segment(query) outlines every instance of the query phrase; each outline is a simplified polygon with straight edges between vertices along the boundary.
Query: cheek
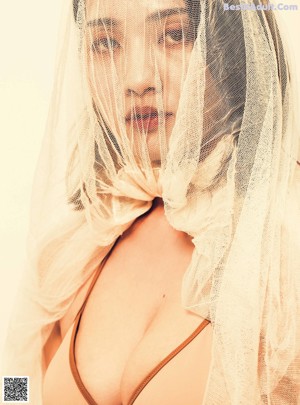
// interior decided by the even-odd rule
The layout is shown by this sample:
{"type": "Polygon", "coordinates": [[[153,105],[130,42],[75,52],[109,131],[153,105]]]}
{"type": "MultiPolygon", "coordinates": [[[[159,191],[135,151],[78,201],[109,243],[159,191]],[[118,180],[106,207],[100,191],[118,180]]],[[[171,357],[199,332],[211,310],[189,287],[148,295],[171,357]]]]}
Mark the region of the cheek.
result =
{"type": "Polygon", "coordinates": [[[115,115],[116,105],[116,93],[115,89],[114,82],[110,68],[104,64],[96,61],[90,64],[88,71],[88,81],[92,99],[95,105],[100,112],[108,118],[115,115]]]}
{"type": "Polygon", "coordinates": [[[166,108],[172,108],[175,113],[174,108],[177,109],[181,93],[183,87],[187,72],[190,58],[192,50],[192,45],[185,49],[185,51],[175,55],[174,54],[169,58],[167,54],[165,58],[166,60],[164,66],[162,69],[161,76],[163,81],[164,97],[166,108]]]}

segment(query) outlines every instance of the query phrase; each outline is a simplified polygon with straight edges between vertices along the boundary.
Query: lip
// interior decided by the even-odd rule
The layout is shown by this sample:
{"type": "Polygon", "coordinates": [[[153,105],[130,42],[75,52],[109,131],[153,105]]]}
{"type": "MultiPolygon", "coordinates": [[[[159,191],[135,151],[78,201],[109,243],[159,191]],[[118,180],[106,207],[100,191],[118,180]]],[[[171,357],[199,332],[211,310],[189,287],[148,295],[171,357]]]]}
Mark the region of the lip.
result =
{"type": "MultiPolygon", "coordinates": [[[[125,118],[126,124],[131,127],[131,126],[140,132],[144,132],[148,133],[156,131],[158,129],[160,116],[158,110],[155,108],[146,106],[142,108],[137,107],[135,110],[128,113],[125,118]]],[[[167,112],[164,115],[166,120],[167,119],[174,114],[167,112]]]]}

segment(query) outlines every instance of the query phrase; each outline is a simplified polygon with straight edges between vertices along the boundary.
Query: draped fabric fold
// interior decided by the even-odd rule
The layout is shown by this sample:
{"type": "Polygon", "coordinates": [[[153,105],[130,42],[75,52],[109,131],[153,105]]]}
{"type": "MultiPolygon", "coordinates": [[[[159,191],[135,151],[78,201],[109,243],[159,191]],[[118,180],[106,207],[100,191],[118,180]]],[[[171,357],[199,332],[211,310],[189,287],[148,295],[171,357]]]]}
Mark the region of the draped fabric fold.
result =
{"type": "Polygon", "coordinates": [[[222,0],[73,0],[67,0],[56,83],[35,184],[30,239],[30,255],[10,327],[5,353],[5,373],[31,376],[32,404],[40,405],[44,367],[41,351],[55,323],[66,314],[78,290],[91,276],[114,242],[141,215],[150,210],[154,197],[163,198],[167,218],[171,226],[190,235],[195,246],[191,262],[185,273],[182,284],[182,304],[184,308],[210,320],[213,328],[212,362],[203,405],[299,404],[300,398],[300,201],[299,135],[294,115],[293,73],[288,63],[284,44],[272,10],[243,11],[237,6],[251,4],[263,7],[264,1],[228,1],[236,10],[226,10],[222,0]]]}

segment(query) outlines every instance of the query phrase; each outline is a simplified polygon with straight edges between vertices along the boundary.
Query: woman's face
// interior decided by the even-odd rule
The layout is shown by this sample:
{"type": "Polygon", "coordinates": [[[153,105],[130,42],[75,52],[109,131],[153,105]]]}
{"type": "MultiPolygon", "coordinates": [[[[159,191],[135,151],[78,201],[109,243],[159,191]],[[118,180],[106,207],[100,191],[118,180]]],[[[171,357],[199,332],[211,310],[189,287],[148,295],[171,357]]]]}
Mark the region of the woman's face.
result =
{"type": "Polygon", "coordinates": [[[163,133],[168,141],[174,124],[181,91],[194,41],[194,28],[188,12],[185,0],[86,0],[86,40],[88,64],[88,76],[94,104],[111,131],[115,134],[125,128],[127,137],[136,145],[145,136],[151,160],[160,160],[159,135],[163,133]]]}

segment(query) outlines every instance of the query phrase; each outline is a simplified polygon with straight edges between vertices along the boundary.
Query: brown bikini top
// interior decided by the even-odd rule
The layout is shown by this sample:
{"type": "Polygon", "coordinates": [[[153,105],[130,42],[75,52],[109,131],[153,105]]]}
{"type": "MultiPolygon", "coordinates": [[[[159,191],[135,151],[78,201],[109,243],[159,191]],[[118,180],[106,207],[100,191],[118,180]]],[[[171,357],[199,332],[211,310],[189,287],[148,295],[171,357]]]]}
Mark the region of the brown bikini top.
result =
{"type": "MultiPolygon", "coordinates": [[[[76,364],[75,351],[75,343],[80,324],[80,320],[89,296],[105,264],[113,249],[113,247],[103,260],[98,268],[86,295],[84,302],[75,319],[70,343],[69,356],[69,361],[72,374],[76,384],[85,399],[89,405],[99,405],[93,398],[84,385],[79,374],[76,364]]],[[[133,392],[127,405],[132,405],[146,386],[160,370],[193,340],[193,339],[211,322],[205,319],[189,337],[168,355],[155,367],[151,370],[133,392]]]]}

